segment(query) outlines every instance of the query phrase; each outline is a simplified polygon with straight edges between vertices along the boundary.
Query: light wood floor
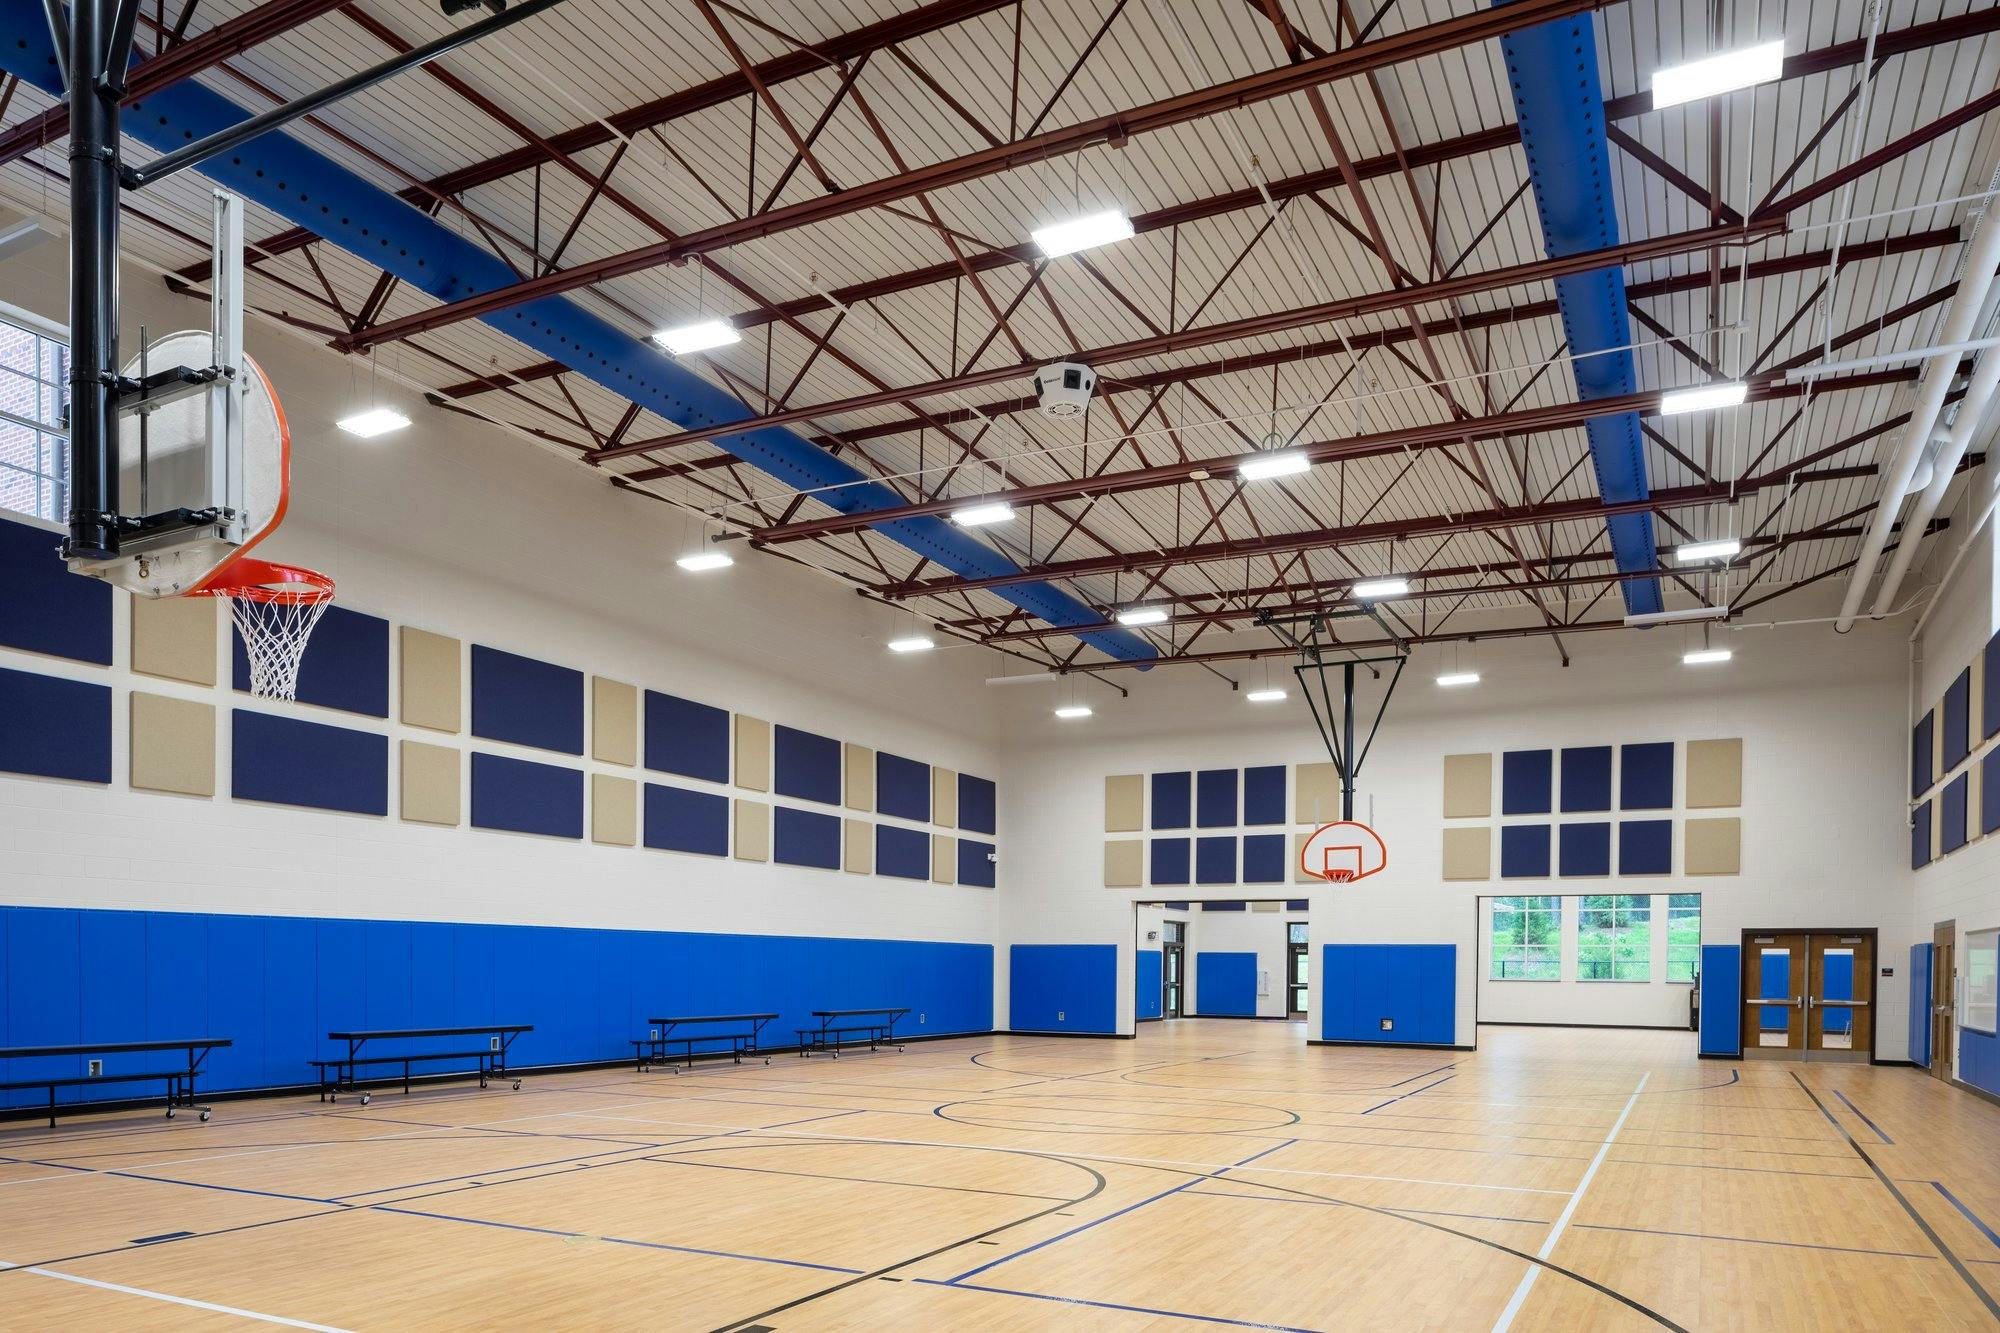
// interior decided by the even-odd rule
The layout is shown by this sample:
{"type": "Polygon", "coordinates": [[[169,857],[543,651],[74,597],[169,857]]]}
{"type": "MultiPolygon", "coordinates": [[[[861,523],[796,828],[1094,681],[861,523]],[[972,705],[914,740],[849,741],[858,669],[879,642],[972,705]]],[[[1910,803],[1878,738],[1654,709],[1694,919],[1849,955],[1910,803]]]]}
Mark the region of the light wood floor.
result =
{"type": "Polygon", "coordinates": [[[1145,1026],[1136,1041],[984,1037],[913,1045],[907,1051],[667,1072],[530,1076],[520,1093],[453,1085],[328,1107],[308,1097],[219,1103],[211,1124],[131,1112],[0,1130],[0,1294],[2,1328],[218,1328],[257,1322],[307,1328],[1015,1329],[1257,1327],[1297,1329],[1994,1328],[2000,1270],[2000,1109],[1904,1068],[1698,1062],[1690,1034],[1483,1028],[1478,1053],[1308,1048],[1295,1024],[1194,1020],[1145,1026]]]}

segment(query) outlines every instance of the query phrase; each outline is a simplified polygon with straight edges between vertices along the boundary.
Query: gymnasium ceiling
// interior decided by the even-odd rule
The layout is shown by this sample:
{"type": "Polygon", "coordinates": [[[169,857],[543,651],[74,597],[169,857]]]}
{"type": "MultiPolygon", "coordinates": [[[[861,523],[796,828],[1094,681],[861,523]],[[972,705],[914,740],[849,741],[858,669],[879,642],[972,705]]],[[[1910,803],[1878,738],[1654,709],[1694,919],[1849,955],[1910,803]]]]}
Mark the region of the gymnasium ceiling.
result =
{"type": "MultiPolygon", "coordinates": [[[[1133,631],[1160,659],[1220,662],[1284,650],[1258,612],[1350,607],[1354,580],[1396,574],[1413,582],[1381,620],[1410,641],[1530,633],[1560,653],[1569,636],[1620,623],[1625,607],[1499,41],[1465,26],[1492,16],[1470,0],[851,0],[569,0],[548,13],[340,103],[288,132],[507,261],[533,294],[556,289],[629,335],[727,315],[743,340],[679,362],[737,399],[746,418],[779,420],[928,513],[988,494],[1014,497],[1018,516],[976,536],[1103,618],[1134,601],[1167,605],[1171,622],[1133,631]],[[1032,410],[1025,368],[1066,358],[1092,363],[1103,379],[1087,418],[1055,421],[1032,410]],[[1113,206],[1135,219],[1133,239],[1051,262],[1028,239],[1036,226],[1113,206]],[[1272,438],[1337,447],[1310,473],[1246,484],[1220,464],[1272,438]],[[1266,97],[1257,78],[1313,61],[1327,77],[1266,97]]],[[[1644,464],[1665,605],[1728,604],[1747,621],[1785,615],[1784,597],[1845,581],[1916,379],[1907,360],[1803,391],[1770,377],[1788,367],[1927,346],[1945,313],[1994,161],[2000,9],[1934,0],[1886,5],[1868,64],[1870,8],[1857,0],[1570,3],[1594,25],[1638,387],[1655,392],[1728,376],[1762,385],[1734,411],[1642,418],[1644,464]],[[1655,112],[1647,90],[1655,68],[1783,35],[1787,77],[1751,90],[1655,112]],[[1719,573],[1674,569],[1672,546],[1724,534],[1744,538],[1745,555],[1719,573]]],[[[1051,667],[1113,665],[1080,640],[726,451],[727,434],[690,433],[263,209],[252,208],[252,306],[373,363],[412,411],[467,413],[668,507],[660,548],[623,559],[671,560],[707,527],[832,574],[945,629],[1051,667]]],[[[138,49],[178,48],[207,88],[259,110],[471,21],[382,0],[168,0],[143,7],[138,49]],[[260,40],[239,51],[213,37],[254,26],[260,40]]],[[[206,275],[207,181],[185,174],[127,200],[127,256],[198,289],[206,275]]],[[[67,143],[49,131],[45,91],[0,79],[0,200],[60,217],[67,143]]],[[[1375,621],[1343,619],[1337,638],[1380,639],[1375,621]]]]}

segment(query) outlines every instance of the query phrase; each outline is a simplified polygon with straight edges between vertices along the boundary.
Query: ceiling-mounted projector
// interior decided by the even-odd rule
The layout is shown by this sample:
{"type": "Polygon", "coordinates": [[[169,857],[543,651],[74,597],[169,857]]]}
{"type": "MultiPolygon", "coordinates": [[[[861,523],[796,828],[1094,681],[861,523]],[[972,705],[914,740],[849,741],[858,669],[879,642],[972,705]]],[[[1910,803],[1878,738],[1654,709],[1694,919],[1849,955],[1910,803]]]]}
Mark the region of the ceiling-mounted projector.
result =
{"type": "Polygon", "coordinates": [[[1081,415],[1086,411],[1097,381],[1095,373],[1088,365],[1074,362],[1058,362],[1038,370],[1033,378],[1040,411],[1048,417],[1069,418],[1081,415]]]}

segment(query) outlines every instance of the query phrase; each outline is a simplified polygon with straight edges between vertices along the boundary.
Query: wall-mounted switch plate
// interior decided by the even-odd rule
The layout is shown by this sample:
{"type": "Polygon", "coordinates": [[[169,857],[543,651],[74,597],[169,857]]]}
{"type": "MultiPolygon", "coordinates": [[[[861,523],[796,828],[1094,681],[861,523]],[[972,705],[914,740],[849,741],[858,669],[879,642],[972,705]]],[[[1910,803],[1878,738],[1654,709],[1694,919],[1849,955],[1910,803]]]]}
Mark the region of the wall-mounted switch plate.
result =
{"type": "Polygon", "coordinates": [[[94,1078],[101,1077],[103,1073],[103,1059],[92,1059],[87,1062],[87,1069],[88,1077],[94,1078]]]}
{"type": "Polygon", "coordinates": [[[489,1038],[489,1050],[498,1051],[501,1046],[501,1041],[499,1036],[496,1035],[489,1038]]]}
{"type": "Polygon", "coordinates": [[[1393,1031],[1394,1025],[1394,1020],[1390,1018],[1385,1017],[1380,1020],[1380,1029],[1386,1032],[1393,1031]]]}

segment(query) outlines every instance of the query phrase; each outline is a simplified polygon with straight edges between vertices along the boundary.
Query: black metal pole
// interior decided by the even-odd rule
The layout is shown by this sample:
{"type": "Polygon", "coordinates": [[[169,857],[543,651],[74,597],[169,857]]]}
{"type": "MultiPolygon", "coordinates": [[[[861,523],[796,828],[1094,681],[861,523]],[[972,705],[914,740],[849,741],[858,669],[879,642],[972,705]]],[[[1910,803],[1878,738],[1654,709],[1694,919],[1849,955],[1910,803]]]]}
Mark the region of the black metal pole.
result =
{"type": "Polygon", "coordinates": [[[1343,761],[1340,767],[1342,783],[1342,821],[1352,821],[1354,814],[1355,770],[1358,766],[1355,747],[1354,716],[1355,662],[1349,661],[1343,664],[1344,693],[1343,702],[1343,761]]]}
{"type": "Polygon", "coordinates": [[[67,555],[103,559],[118,555],[118,470],[115,378],[118,370],[119,234],[118,144],[122,71],[106,71],[113,38],[115,0],[77,0],[71,9],[69,58],[70,144],[70,434],[72,465],[67,555]]]}

